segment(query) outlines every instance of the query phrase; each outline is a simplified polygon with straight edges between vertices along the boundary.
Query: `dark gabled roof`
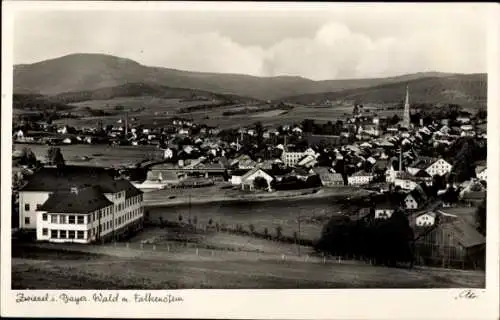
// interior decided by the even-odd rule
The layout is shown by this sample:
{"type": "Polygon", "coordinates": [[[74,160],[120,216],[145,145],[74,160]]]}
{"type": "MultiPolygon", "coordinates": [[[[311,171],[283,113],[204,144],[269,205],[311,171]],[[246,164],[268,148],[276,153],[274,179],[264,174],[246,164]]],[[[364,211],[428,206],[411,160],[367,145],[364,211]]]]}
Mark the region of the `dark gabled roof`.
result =
{"type": "Polygon", "coordinates": [[[65,166],[64,168],[58,169],[54,167],[45,167],[34,173],[31,177],[26,185],[19,191],[45,191],[49,192],[64,191],[70,190],[71,187],[78,186],[81,188],[99,185],[104,192],[116,192],[118,191],[113,184],[114,180],[113,176],[109,170],[99,167],[75,166],[65,166]]]}
{"type": "Polygon", "coordinates": [[[246,174],[246,173],[250,171],[250,169],[235,169],[237,170],[232,170],[231,172],[231,176],[242,176],[246,174]]]}
{"type": "Polygon", "coordinates": [[[100,188],[96,186],[81,189],[77,192],[63,191],[59,191],[51,194],[45,203],[41,206],[40,210],[55,213],[78,213],[85,214],[114,204],[106,198],[100,188]]]}
{"type": "Polygon", "coordinates": [[[465,192],[462,197],[462,200],[481,200],[486,198],[486,191],[467,191],[469,192],[465,192]]]}
{"type": "Polygon", "coordinates": [[[438,158],[426,157],[422,157],[423,156],[420,157],[408,166],[409,167],[422,169],[426,169],[427,168],[432,164],[438,160],[440,159],[438,158]]]}
{"type": "Polygon", "coordinates": [[[425,178],[429,178],[431,177],[425,170],[421,169],[414,175],[414,177],[425,178]]]}
{"type": "Polygon", "coordinates": [[[136,188],[126,179],[115,180],[110,171],[104,168],[98,167],[74,166],[66,166],[60,169],[49,167],[45,167],[33,174],[27,184],[20,191],[68,192],[73,187],[77,187],[81,189],[88,187],[98,186],[103,193],[115,193],[121,191],[126,191],[126,197],[128,198],[143,193],[136,188]]]}
{"type": "Polygon", "coordinates": [[[307,176],[312,175],[309,172],[309,170],[299,167],[295,167],[289,174],[290,175],[296,175],[307,176]]]}
{"type": "Polygon", "coordinates": [[[460,245],[466,248],[469,248],[485,244],[486,240],[484,236],[477,231],[473,226],[466,222],[462,219],[458,218],[453,220],[450,222],[441,224],[441,228],[446,232],[450,234],[456,238],[460,245]]]}
{"type": "Polygon", "coordinates": [[[127,199],[138,195],[143,194],[143,192],[137,188],[129,181],[125,179],[115,180],[115,184],[118,190],[123,191],[125,191],[127,199]]]}

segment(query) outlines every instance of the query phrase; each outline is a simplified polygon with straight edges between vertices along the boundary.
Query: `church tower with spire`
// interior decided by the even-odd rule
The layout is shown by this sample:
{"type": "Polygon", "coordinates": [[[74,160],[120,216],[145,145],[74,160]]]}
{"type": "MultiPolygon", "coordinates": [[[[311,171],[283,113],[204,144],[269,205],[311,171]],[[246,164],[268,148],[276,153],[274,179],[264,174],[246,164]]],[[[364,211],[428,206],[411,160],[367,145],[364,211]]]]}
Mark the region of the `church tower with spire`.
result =
{"type": "Polygon", "coordinates": [[[403,119],[402,123],[402,127],[409,129],[411,125],[410,118],[410,113],[409,94],[409,89],[407,84],[406,89],[406,93],[404,107],[403,119]]]}

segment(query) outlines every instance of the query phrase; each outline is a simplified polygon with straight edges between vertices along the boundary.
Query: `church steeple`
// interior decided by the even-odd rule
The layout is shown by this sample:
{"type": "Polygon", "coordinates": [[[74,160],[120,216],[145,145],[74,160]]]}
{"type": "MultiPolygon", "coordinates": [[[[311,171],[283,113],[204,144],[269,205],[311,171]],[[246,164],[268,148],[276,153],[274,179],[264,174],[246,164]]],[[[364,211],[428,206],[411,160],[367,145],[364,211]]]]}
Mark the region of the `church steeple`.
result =
{"type": "Polygon", "coordinates": [[[406,93],[404,107],[403,119],[402,126],[405,128],[410,128],[410,113],[409,94],[409,89],[407,84],[406,89],[406,93]]]}

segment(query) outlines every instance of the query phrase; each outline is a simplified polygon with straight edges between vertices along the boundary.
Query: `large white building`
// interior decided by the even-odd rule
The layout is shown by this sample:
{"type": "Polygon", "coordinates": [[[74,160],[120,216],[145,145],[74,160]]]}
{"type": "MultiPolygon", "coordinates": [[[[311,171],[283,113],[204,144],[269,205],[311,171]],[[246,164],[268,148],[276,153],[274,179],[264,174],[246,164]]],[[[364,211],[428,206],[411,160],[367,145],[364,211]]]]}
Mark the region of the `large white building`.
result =
{"type": "Polygon", "coordinates": [[[307,156],[311,156],[315,158],[317,158],[316,152],[313,149],[309,148],[303,152],[290,152],[286,150],[286,147],[281,156],[281,161],[282,159],[283,163],[290,167],[292,167],[296,165],[301,159],[307,156]]]}
{"type": "Polygon", "coordinates": [[[374,179],[374,175],[371,173],[362,170],[357,172],[356,172],[352,175],[348,177],[348,184],[351,185],[364,185],[368,184],[374,179]]]}
{"type": "Polygon", "coordinates": [[[34,174],[29,181],[19,192],[19,207],[20,228],[26,230],[35,232],[37,240],[55,242],[70,242],[89,243],[102,240],[107,240],[120,235],[132,229],[138,229],[142,227],[144,215],[143,206],[143,193],[132,185],[128,180],[121,179],[115,180],[106,170],[98,168],[71,166],[62,169],[50,168],[44,168],[34,174]]]}

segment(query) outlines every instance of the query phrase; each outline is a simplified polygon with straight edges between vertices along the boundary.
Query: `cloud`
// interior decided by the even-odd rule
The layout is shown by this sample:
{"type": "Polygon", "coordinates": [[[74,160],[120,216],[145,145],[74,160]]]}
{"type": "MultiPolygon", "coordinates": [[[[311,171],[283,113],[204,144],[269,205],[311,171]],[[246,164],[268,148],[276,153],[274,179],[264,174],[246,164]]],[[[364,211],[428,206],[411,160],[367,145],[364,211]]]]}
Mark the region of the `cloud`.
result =
{"type": "Polygon", "coordinates": [[[33,14],[22,16],[16,21],[15,46],[15,63],[28,63],[78,52],[106,53],[132,59],[146,65],[169,67],[183,70],[247,74],[259,76],[276,76],[283,75],[302,76],[316,80],[331,79],[378,77],[425,71],[465,72],[486,72],[486,18],[477,12],[467,14],[467,10],[421,12],[408,10],[379,10],[365,11],[364,15],[353,9],[351,13],[319,15],[314,24],[296,13],[296,18],[286,20],[286,15],[281,14],[274,22],[272,15],[240,16],[231,20],[213,15],[186,15],[169,20],[164,14],[154,13],[138,15],[133,12],[116,14],[108,12],[76,12],[33,14]],[[264,33],[265,41],[259,43],[258,34],[264,33]],[[272,26],[275,21],[280,23],[278,28],[272,26]],[[300,26],[304,26],[304,31],[300,32],[300,26]]]}

